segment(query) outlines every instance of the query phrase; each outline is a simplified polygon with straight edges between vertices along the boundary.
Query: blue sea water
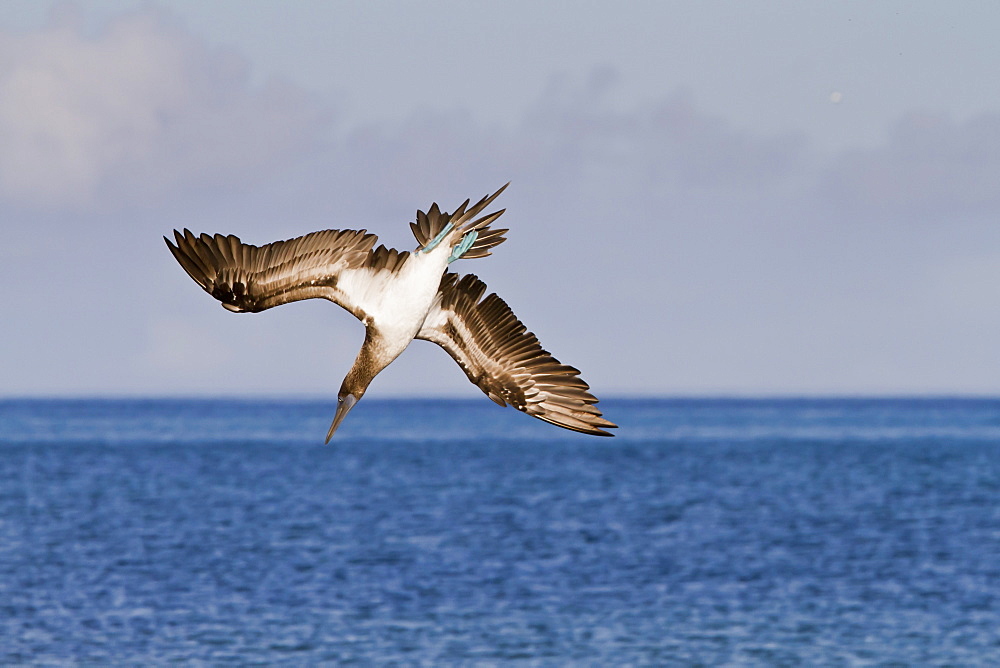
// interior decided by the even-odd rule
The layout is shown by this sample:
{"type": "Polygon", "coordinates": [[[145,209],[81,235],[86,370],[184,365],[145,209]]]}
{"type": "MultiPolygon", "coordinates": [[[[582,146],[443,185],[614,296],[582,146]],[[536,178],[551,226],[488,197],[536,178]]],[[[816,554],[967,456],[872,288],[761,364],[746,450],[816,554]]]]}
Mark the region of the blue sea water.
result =
{"type": "Polygon", "coordinates": [[[413,665],[1000,665],[1000,401],[983,399],[639,400],[601,402],[607,415],[622,426],[614,440],[576,435],[481,401],[363,401],[328,447],[321,444],[334,409],[330,401],[126,400],[0,400],[0,664],[413,665]]]}

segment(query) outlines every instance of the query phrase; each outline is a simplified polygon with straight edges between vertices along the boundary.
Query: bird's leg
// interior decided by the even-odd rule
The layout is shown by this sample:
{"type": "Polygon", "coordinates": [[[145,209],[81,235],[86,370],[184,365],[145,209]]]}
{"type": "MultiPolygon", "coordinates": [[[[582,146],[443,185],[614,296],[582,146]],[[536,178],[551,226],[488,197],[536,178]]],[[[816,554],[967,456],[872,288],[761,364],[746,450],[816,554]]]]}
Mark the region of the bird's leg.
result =
{"type": "Polygon", "coordinates": [[[439,234],[425,246],[417,252],[428,252],[432,250],[441,242],[454,226],[454,223],[448,222],[439,234]]]}
{"type": "Polygon", "coordinates": [[[449,264],[459,258],[472,247],[478,236],[477,230],[473,230],[464,235],[460,243],[456,245],[448,259],[449,264]]]}

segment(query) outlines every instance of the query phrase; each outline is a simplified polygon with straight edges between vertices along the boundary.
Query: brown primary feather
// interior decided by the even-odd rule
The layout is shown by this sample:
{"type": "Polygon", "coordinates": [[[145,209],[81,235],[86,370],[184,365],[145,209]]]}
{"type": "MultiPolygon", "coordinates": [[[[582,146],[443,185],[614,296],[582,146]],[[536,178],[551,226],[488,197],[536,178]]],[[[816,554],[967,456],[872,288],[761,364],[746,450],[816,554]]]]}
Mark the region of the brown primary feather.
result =
{"type": "Polygon", "coordinates": [[[377,238],[363,230],[323,230],[285,241],[279,241],[260,247],[243,243],[233,235],[196,235],[185,229],[182,233],[174,230],[175,243],[165,240],[172,253],[188,274],[208,292],[230,310],[254,312],[292,301],[313,297],[330,298],[347,307],[336,291],[337,273],[343,269],[358,267],[369,261],[372,255],[371,249],[377,238]]]}
{"type": "Polygon", "coordinates": [[[562,364],[543,349],[535,336],[521,323],[502,299],[494,293],[482,300],[487,286],[474,275],[459,276],[447,272],[442,279],[438,297],[417,337],[440,344],[458,363],[473,383],[499,405],[509,405],[528,414],[561,427],[589,434],[611,436],[604,429],[617,426],[602,417],[595,405],[597,401],[575,368],[562,364]]]}

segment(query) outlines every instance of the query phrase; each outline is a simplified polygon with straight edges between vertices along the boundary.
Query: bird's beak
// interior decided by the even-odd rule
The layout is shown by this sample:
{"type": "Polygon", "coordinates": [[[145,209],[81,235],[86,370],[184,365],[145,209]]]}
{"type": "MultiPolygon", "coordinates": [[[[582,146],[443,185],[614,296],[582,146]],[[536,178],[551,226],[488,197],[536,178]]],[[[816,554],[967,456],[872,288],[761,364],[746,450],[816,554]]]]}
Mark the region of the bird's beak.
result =
{"type": "Polygon", "coordinates": [[[358,402],[353,394],[349,394],[344,397],[338,399],[338,405],[336,413],[326,437],[326,443],[329,443],[333,435],[343,420],[351,409],[358,402]]]}

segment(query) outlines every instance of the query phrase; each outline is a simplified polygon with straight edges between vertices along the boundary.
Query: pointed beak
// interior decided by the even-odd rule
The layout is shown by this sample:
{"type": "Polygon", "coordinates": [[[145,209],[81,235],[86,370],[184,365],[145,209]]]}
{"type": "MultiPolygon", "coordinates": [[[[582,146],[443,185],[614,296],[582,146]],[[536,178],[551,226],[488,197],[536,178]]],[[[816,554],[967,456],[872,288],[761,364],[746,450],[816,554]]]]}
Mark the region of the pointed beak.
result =
{"type": "Polygon", "coordinates": [[[338,400],[338,405],[337,410],[327,435],[325,443],[329,443],[333,435],[338,428],[340,424],[357,401],[354,395],[350,394],[338,400]]]}

